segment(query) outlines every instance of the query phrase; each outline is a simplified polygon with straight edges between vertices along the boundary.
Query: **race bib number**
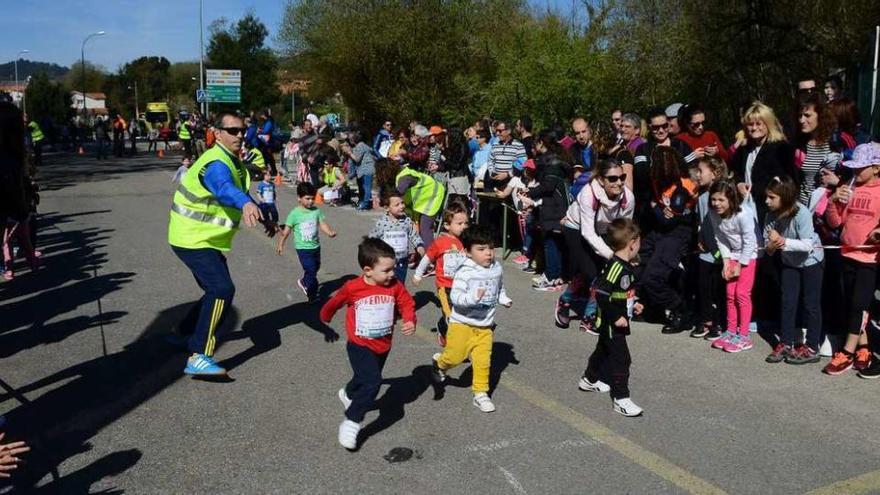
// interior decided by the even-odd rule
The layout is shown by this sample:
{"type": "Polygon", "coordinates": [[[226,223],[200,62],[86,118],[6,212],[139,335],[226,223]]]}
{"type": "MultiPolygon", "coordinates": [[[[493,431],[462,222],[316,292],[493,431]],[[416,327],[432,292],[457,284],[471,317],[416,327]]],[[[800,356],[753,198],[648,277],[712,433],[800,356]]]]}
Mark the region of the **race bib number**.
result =
{"type": "Polygon", "coordinates": [[[443,253],[443,271],[442,275],[446,277],[450,277],[454,275],[466,258],[464,254],[457,250],[451,250],[443,253]]]}
{"type": "Polygon", "coordinates": [[[474,292],[480,289],[486,289],[482,297],[478,302],[482,306],[494,307],[498,304],[499,294],[499,285],[500,279],[491,279],[487,280],[477,280],[474,287],[470,287],[468,288],[474,292]]]}
{"type": "Polygon", "coordinates": [[[311,221],[309,222],[304,222],[300,224],[300,232],[301,240],[305,242],[313,242],[317,240],[318,236],[318,226],[317,222],[311,221]]]}
{"type": "Polygon", "coordinates": [[[323,192],[323,198],[325,202],[329,202],[334,200],[339,199],[339,192],[340,191],[331,189],[323,192]]]}
{"type": "Polygon", "coordinates": [[[385,242],[395,251],[397,258],[401,258],[406,256],[408,252],[408,237],[406,231],[388,231],[383,234],[382,239],[385,242]]]}
{"type": "Polygon", "coordinates": [[[392,331],[394,320],[394,310],[395,306],[393,298],[389,301],[369,301],[358,304],[355,309],[356,321],[356,325],[355,334],[360,337],[373,339],[383,337],[389,335],[392,331]]]}

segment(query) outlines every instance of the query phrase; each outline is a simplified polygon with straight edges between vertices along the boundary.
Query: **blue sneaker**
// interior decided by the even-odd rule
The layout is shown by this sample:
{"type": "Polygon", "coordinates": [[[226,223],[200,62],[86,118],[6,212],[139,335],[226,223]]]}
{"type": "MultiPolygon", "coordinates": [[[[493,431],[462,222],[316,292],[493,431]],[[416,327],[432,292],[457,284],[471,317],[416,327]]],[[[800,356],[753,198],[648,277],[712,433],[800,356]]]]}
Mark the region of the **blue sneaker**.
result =
{"type": "Polygon", "coordinates": [[[188,358],[187,365],[184,370],[185,374],[196,376],[217,376],[226,375],[227,373],[225,369],[217,365],[212,358],[203,354],[193,354],[188,358]]]}

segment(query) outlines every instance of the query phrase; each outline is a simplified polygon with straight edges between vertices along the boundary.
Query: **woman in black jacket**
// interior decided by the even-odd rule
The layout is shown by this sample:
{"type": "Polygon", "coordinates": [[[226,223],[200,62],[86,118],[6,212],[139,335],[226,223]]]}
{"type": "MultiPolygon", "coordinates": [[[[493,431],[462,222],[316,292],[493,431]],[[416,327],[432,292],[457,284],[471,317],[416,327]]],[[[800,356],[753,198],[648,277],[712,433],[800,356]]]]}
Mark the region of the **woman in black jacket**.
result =
{"type": "Polygon", "coordinates": [[[755,102],[743,115],[742,121],[747,141],[745,145],[738,148],[731,159],[731,166],[740,194],[744,199],[743,204],[749,206],[756,214],[759,232],[763,232],[764,219],[767,212],[765,190],[772,178],[787,176],[799,183],[802,177],[794,163],[794,147],[787,143],[780,124],[771,108],[759,102],[755,102]]]}
{"type": "Polygon", "coordinates": [[[536,203],[540,201],[538,208],[538,224],[543,233],[546,263],[545,274],[532,285],[536,290],[547,291],[557,291],[562,289],[564,284],[562,277],[562,248],[564,244],[561,221],[565,216],[569,205],[568,184],[571,173],[570,159],[567,152],[558,144],[555,133],[549,130],[543,130],[534,143],[537,187],[529,189],[527,196],[536,203]]]}

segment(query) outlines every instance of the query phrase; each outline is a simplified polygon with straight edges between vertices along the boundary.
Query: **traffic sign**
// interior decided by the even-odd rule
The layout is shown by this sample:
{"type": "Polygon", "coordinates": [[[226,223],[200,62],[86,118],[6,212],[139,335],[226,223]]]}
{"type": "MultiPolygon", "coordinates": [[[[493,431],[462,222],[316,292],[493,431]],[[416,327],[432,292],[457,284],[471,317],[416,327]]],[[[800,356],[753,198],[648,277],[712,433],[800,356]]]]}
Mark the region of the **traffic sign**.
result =
{"type": "Polygon", "coordinates": [[[241,70],[228,70],[206,69],[207,91],[207,101],[221,103],[241,103],[241,70]]]}
{"type": "Polygon", "coordinates": [[[197,89],[196,92],[196,98],[198,103],[202,103],[208,101],[209,101],[208,94],[206,90],[202,89],[197,89]]]}

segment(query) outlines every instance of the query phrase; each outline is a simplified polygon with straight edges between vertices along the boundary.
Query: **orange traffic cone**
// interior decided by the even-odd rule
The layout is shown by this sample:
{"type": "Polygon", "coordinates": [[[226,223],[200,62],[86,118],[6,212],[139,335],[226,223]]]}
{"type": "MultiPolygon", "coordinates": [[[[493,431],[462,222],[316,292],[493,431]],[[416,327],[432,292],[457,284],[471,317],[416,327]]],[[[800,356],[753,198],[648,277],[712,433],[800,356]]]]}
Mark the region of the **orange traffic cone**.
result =
{"type": "Polygon", "coordinates": [[[85,154],[84,149],[81,145],[78,149],[78,155],[83,155],[85,154]]]}
{"type": "Polygon", "coordinates": [[[316,194],[315,197],[315,203],[319,205],[324,204],[324,199],[322,194],[316,194]]]}
{"type": "Polygon", "coordinates": [[[158,149],[158,157],[160,158],[164,158],[164,150],[160,149],[158,149]]]}
{"type": "Polygon", "coordinates": [[[282,185],[282,175],[278,174],[277,176],[276,174],[274,181],[275,185],[279,186],[282,185]]]}

